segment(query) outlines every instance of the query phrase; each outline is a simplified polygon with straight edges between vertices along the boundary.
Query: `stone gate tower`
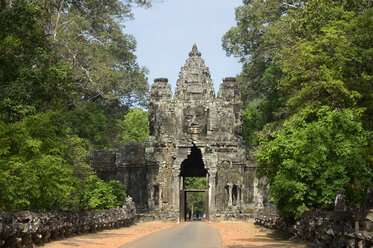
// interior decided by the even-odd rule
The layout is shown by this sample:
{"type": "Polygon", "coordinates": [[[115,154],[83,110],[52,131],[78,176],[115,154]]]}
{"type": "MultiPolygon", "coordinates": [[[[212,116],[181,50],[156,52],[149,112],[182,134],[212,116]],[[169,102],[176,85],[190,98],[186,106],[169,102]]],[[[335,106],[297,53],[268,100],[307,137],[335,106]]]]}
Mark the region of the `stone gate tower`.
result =
{"type": "Polygon", "coordinates": [[[155,79],[150,91],[149,102],[149,122],[150,136],[145,146],[145,153],[147,168],[147,210],[163,218],[182,220],[184,215],[183,201],[184,197],[183,184],[183,178],[188,176],[207,177],[206,197],[208,212],[210,219],[231,217],[238,218],[245,216],[253,209],[255,191],[254,182],[254,166],[246,160],[247,155],[245,146],[241,136],[241,103],[238,86],[234,78],[225,78],[216,97],[209,70],[195,44],[185,64],[181,69],[174,96],[172,97],[171,87],[166,78],[155,79]]]}

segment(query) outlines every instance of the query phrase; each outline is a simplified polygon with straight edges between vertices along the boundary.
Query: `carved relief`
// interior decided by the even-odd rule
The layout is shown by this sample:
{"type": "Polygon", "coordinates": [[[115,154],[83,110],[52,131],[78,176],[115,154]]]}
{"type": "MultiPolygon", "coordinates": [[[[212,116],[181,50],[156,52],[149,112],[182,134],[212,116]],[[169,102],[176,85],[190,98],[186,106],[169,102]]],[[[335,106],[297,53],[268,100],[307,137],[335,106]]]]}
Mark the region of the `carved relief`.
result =
{"type": "Polygon", "coordinates": [[[184,108],[183,113],[183,132],[189,134],[206,134],[207,132],[208,111],[202,106],[199,106],[195,107],[188,107],[184,108]]]}

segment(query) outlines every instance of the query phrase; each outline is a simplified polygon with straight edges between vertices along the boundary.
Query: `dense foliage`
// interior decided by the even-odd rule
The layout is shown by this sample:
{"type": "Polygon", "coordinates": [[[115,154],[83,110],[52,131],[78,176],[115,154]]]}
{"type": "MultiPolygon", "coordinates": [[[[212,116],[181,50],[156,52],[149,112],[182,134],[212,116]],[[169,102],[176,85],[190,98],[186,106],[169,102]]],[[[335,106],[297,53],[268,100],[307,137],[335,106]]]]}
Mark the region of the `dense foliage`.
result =
{"type": "Polygon", "coordinates": [[[136,43],[133,36],[123,33],[121,27],[120,23],[132,17],[132,15],[130,11],[133,3],[141,5],[150,5],[147,1],[142,0],[128,1],[109,0],[93,1],[78,1],[61,0],[57,1],[45,1],[44,6],[48,14],[52,12],[52,16],[47,16],[47,20],[44,28],[46,35],[52,39],[55,48],[64,59],[69,62],[72,69],[71,81],[78,89],[84,100],[94,100],[97,98],[102,98],[108,101],[115,99],[119,99],[124,102],[129,103],[135,99],[144,100],[145,93],[147,92],[148,86],[147,82],[144,76],[146,69],[138,66],[136,62],[136,56],[132,53],[135,51],[136,43]]]}
{"type": "Polygon", "coordinates": [[[122,136],[121,141],[124,142],[144,142],[149,135],[148,120],[148,115],[147,111],[144,111],[140,108],[133,108],[125,115],[123,120],[119,121],[119,125],[121,129],[122,136]]]}
{"type": "Polygon", "coordinates": [[[133,104],[142,105],[146,97],[148,86],[145,74],[147,69],[138,67],[134,53],[136,45],[134,37],[123,33],[121,22],[132,18],[131,9],[134,5],[149,6],[149,2],[141,0],[131,1],[78,1],[60,0],[56,1],[0,0],[0,196],[0,210],[16,211],[32,209],[90,209],[95,210],[120,206],[124,201],[124,186],[115,181],[104,182],[98,178],[87,163],[87,157],[93,147],[109,147],[119,145],[121,131],[118,123],[128,111],[133,104]]]}
{"type": "Polygon", "coordinates": [[[243,116],[243,135],[248,145],[253,146],[259,145],[257,155],[260,165],[260,174],[267,177],[271,188],[271,196],[282,214],[294,216],[309,208],[329,209],[336,193],[342,191],[347,195],[347,205],[358,206],[364,197],[364,193],[371,182],[372,164],[372,153],[366,152],[373,149],[372,143],[368,143],[370,133],[373,129],[373,68],[371,63],[373,56],[373,8],[371,1],[319,0],[306,1],[290,0],[243,0],[244,5],[236,9],[237,26],[230,29],[223,38],[223,46],[228,55],[239,57],[244,64],[239,80],[244,105],[243,116]]]}
{"type": "Polygon", "coordinates": [[[87,140],[80,138],[69,130],[60,130],[53,120],[56,114],[52,112],[48,112],[29,116],[18,122],[6,124],[0,121],[0,209],[11,211],[19,211],[29,209],[35,210],[40,209],[93,209],[97,210],[122,205],[124,201],[124,187],[117,182],[106,183],[96,177],[92,170],[86,162],[86,158],[90,151],[90,145],[87,140]]]}
{"type": "Polygon", "coordinates": [[[361,113],[349,110],[343,111],[331,111],[329,107],[325,107],[317,112],[317,120],[308,123],[304,118],[296,116],[285,122],[282,129],[271,134],[272,140],[265,140],[261,145],[261,150],[256,155],[260,165],[258,169],[268,178],[272,199],[284,215],[295,215],[312,207],[320,209],[333,209],[335,192],[344,191],[347,202],[357,204],[365,202],[366,188],[370,186],[373,173],[372,168],[365,158],[368,151],[368,143],[372,138],[372,133],[363,130],[360,120],[361,113]]]}
{"type": "Polygon", "coordinates": [[[3,0],[0,4],[0,83],[1,90],[0,97],[0,119],[6,122],[13,122],[21,119],[25,116],[34,114],[49,109],[51,105],[58,107],[62,105],[67,104],[70,99],[69,93],[73,90],[73,85],[69,83],[70,67],[59,59],[52,51],[50,42],[46,38],[43,31],[43,11],[39,6],[30,4],[25,1],[17,1],[13,3],[12,7],[7,6],[3,0]]]}

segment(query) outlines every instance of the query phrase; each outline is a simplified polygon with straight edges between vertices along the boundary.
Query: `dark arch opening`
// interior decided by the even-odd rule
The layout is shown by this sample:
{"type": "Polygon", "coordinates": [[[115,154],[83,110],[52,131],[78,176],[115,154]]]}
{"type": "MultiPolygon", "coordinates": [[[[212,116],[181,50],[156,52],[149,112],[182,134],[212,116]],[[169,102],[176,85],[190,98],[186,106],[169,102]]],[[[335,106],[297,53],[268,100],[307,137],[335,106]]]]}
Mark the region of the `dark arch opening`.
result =
{"type": "Polygon", "coordinates": [[[156,207],[160,206],[159,205],[159,187],[158,185],[154,185],[154,202],[156,207]]]}
{"type": "Polygon", "coordinates": [[[187,158],[182,162],[180,170],[180,175],[182,179],[180,195],[180,220],[208,220],[208,194],[206,180],[207,182],[207,171],[203,162],[201,150],[199,149],[193,143],[193,147],[191,147],[191,151],[187,158]]]}
{"type": "Polygon", "coordinates": [[[238,194],[238,190],[237,185],[233,185],[232,192],[232,204],[235,205],[237,204],[238,194]]]}
{"type": "Polygon", "coordinates": [[[207,173],[207,171],[204,167],[204,163],[203,163],[201,150],[199,149],[194,145],[192,146],[190,155],[182,162],[181,167],[180,176],[185,177],[206,177],[207,173]]]}

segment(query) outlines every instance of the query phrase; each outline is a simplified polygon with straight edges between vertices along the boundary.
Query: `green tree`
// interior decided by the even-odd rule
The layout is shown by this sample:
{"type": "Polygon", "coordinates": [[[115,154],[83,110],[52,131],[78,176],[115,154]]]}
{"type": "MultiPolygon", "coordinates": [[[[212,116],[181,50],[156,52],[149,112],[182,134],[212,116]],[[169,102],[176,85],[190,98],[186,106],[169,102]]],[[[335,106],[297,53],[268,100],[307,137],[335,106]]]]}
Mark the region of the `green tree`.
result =
{"type": "Polygon", "coordinates": [[[276,87],[276,80],[264,80],[263,77],[266,70],[273,62],[273,58],[271,54],[275,47],[271,44],[267,44],[265,33],[270,26],[275,22],[281,19],[287,12],[300,7],[305,1],[289,0],[244,0],[243,5],[236,8],[235,12],[237,25],[233,27],[223,36],[222,41],[223,48],[227,53],[228,57],[232,55],[239,58],[243,64],[243,68],[238,80],[240,86],[243,103],[246,107],[251,101],[265,99],[275,91],[276,87]]]}
{"type": "MultiPolygon", "coordinates": [[[[266,1],[258,0],[252,0],[248,1],[244,0],[242,6],[237,7],[235,11],[236,17],[237,25],[229,30],[222,39],[223,48],[227,53],[227,55],[238,57],[243,64],[242,71],[237,80],[240,86],[241,96],[244,108],[243,129],[243,135],[247,144],[251,146],[257,144],[258,140],[257,136],[267,123],[275,122],[283,115],[277,114],[280,110],[282,100],[277,88],[277,80],[281,78],[282,72],[274,63],[272,54],[276,46],[268,43],[266,34],[268,29],[277,21],[288,12],[303,5],[305,1],[271,0],[266,1]]],[[[266,128],[270,130],[275,129],[277,125],[273,125],[266,128]]]]}
{"type": "Polygon", "coordinates": [[[123,134],[122,138],[121,139],[122,142],[144,142],[149,135],[148,120],[148,116],[147,111],[144,111],[140,108],[133,108],[125,115],[123,120],[119,121],[119,125],[123,134]]]}
{"type": "Polygon", "coordinates": [[[145,77],[146,69],[138,67],[133,53],[136,45],[133,37],[122,32],[120,22],[131,17],[131,10],[134,5],[149,6],[149,2],[142,0],[115,1],[72,1],[68,0],[46,1],[30,1],[26,0],[0,1],[0,178],[0,210],[15,211],[34,209],[101,209],[123,205],[124,187],[117,182],[105,182],[97,178],[86,161],[92,147],[108,147],[119,142],[119,128],[117,124],[133,103],[141,104],[146,95],[148,86],[145,77]]]}
{"type": "Polygon", "coordinates": [[[123,206],[125,199],[124,186],[117,181],[111,181],[107,183],[100,179],[95,175],[90,175],[83,183],[83,187],[80,192],[79,203],[79,209],[88,210],[101,210],[110,208],[114,208],[118,206],[123,206]]]}
{"type": "Polygon", "coordinates": [[[186,195],[186,203],[187,201],[186,209],[188,213],[190,210],[191,216],[192,219],[194,215],[198,211],[200,215],[201,218],[202,216],[202,214],[205,213],[205,193],[203,192],[187,192],[186,195]]]}
{"type": "Polygon", "coordinates": [[[86,162],[91,147],[89,142],[71,133],[70,129],[62,130],[56,123],[56,113],[48,112],[26,117],[21,121],[14,123],[5,123],[0,121],[0,209],[8,211],[34,210],[41,209],[47,210],[56,209],[92,209],[96,210],[115,207],[123,205],[125,195],[123,185],[113,181],[107,183],[97,178],[92,169],[86,162]]]}
{"type": "Polygon", "coordinates": [[[0,179],[0,209],[11,211],[17,211],[31,209],[67,209],[71,207],[69,203],[70,197],[75,189],[74,184],[73,169],[71,165],[67,164],[63,157],[63,140],[56,135],[58,131],[55,128],[51,123],[51,113],[28,116],[22,121],[12,124],[6,124],[0,121],[0,179]]]}
{"type": "Polygon", "coordinates": [[[274,129],[276,129],[272,126],[279,125],[276,123],[272,125],[270,124],[276,121],[281,118],[275,116],[275,114],[282,105],[282,102],[279,98],[277,93],[275,93],[265,99],[258,99],[248,104],[246,108],[244,108],[242,117],[243,121],[242,131],[242,135],[247,145],[251,146],[255,146],[259,144],[259,140],[262,135],[264,135],[274,129]]]}
{"type": "Polygon", "coordinates": [[[46,38],[43,31],[43,24],[45,20],[43,12],[39,6],[28,3],[26,0],[18,0],[13,2],[11,6],[7,6],[6,1],[0,1],[0,85],[1,89],[0,96],[0,119],[6,122],[13,122],[19,120],[25,116],[47,110],[57,106],[65,105],[71,98],[71,93],[74,89],[74,85],[69,82],[70,66],[60,61],[51,48],[51,44],[46,38]]]}
{"type": "Polygon", "coordinates": [[[322,105],[328,105],[337,108],[349,108],[358,106],[367,108],[362,118],[365,127],[372,130],[372,71],[370,60],[372,39],[371,9],[372,5],[371,1],[345,1],[341,0],[325,1],[321,0],[315,1],[253,0],[243,1],[244,5],[237,8],[236,13],[237,26],[230,29],[223,37],[223,47],[229,55],[239,57],[244,64],[241,74],[237,79],[240,84],[242,99],[247,110],[243,120],[244,130],[246,140],[248,145],[254,145],[258,142],[255,133],[265,135],[281,127],[283,120],[295,114],[304,114],[315,119],[315,113],[322,105]]]}
{"type": "Polygon", "coordinates": [[[128,111],[131,106],[136,105],[145,106],[148,89],[148,85],[146,75],[148,69],[138,66],[134,53],[136,48],[136,41],[132,35],[124,33],[125,28],[124,23],[133,18],[131,11],[135,5],[146,7],[150,7],[150,2],[145,0],[130,0],[80,1],[62,0],[52,1],[38,1],[49,17],[45,25],[45,34],[53,44],[55,49],[72,68],[71,81],[77,89],[74,100],[71,104],[73,111],[69,116],[72,122],[76,124],[71,127],[77,131],[81,137],[87,138],[97,147],[111,147],[120,145],[120,129],[117,124],[128,111]]]}
{"type": "Polygon", "coordinates": [[[284,216],[299,216],[300,212],[311,209],[331,209],[337,192],[343,191],[346,195],[346,201],[349,206],[359,206],[364,200],[367,188],[371,185],[372,171],[372,166],[369,160],[369,143],[372,137],[372,132],[364,131],[360,120],[361,112],[356,110],[333,111],[328,107],[322,107],[317,113],[317,120],[308,123],[304,118],[295,116],[290,120],[285,121],[283,128],[271,135],[271,139],[263,140],[261,144],[261,149],[257,151],[256,156],[259,163],[259,171],[261,176],[266,176],[270,185],[270,197],[284,216]]]}
{"type": "Polygon", "coordinates": [[[205,189],[206,187],[206,177],[185,177],[184,182],[184,188],[187,189],[205,189]]]}
{"type": "MultiPolygon", "coordinates": [[[[372,8],[362,13],[357,14],[353,11],[346,10],[346,6],[335,1],[311,1],[300,11],[292,13],[282,19],[292,24],[288,28],[288,34],[277,34],[277,37],[281,36],[288,41],[274,52],[275,62],[283,72],[283,76],[278,82],[280,91],[286,98],[286,107],[288,115],[297,114],[308,115],[310,119],[320,107],[326,105],[338,108],[365,107],[364,120],[366,127],[372,127],[367,118],[372,112],[372,66],[368,57],[372,55],[372,45],[373,37],[369,30],[373,30],[372,8]]],[[[267,33],[272,37],[276,36],[277,30],[272,30],[267,33]]]]}
{"type": "Polygon", "coordinates": [[[67,127],[71,128],[72,132],[77,135],[81,138],[86,139],[97,148],[103,147],[107,147],[109,143],[108,136],[109,130],[107,126],[107,120],[102,110],[98,109],[98,107],[94,104],[86,104],[81,107],[73,110],[67,111],[62,115],[60,121],[64,123],[67,127]]]}
{"type": "Polygon", "coordinates": [[[263,140],[258,149],[257,155],[261,175],[268,177],[272,199],[284,215],[296,216],[300,212],[310,208],[330,208],[335,195],[339,191],[345,191],[350,205],[357,205],[364,197],[366,187],[371,183],[372,160],[366,152],[372,149],[372,144],[367,142],[371,133],[363,130],[372,130],[373,72],[371,63],[373,38],[372,2],[368,0],[358,1],[328,0],[297,1],[254,0],[244,1],[244,5],[236,9],[237,26],[228,31],[223,39],[223,46],[229,54],[239,57],[244,64],[239,80],[245,107],[243,118],[243,133],[249,145],[257,144],[258,137],[263,140]]]}
{"type": "Polygon", "coordinates": [[[104,0],[82,1],[61,0],[49,1],[36,1],[44,10],[47,16],[47,20],[44,26],[44,31],[49,40],[53,41],[54,47],[63,58],[72,68],[72,81],[77,88],[81,97],[76,100],[93,101],[99,99],[114,100],[119,99],[130,106],[135,99],[144,102],[148,88],[147,80],[145,76],[147,70],[138,66],[134,53],[136,46],[134,36],[123,33],[121,23],[132,18],[131,12],[133,5],[144,6],[150,6],[150,2],[145,0],[127,0],[123,1],[115,0],[104,0]]]}

